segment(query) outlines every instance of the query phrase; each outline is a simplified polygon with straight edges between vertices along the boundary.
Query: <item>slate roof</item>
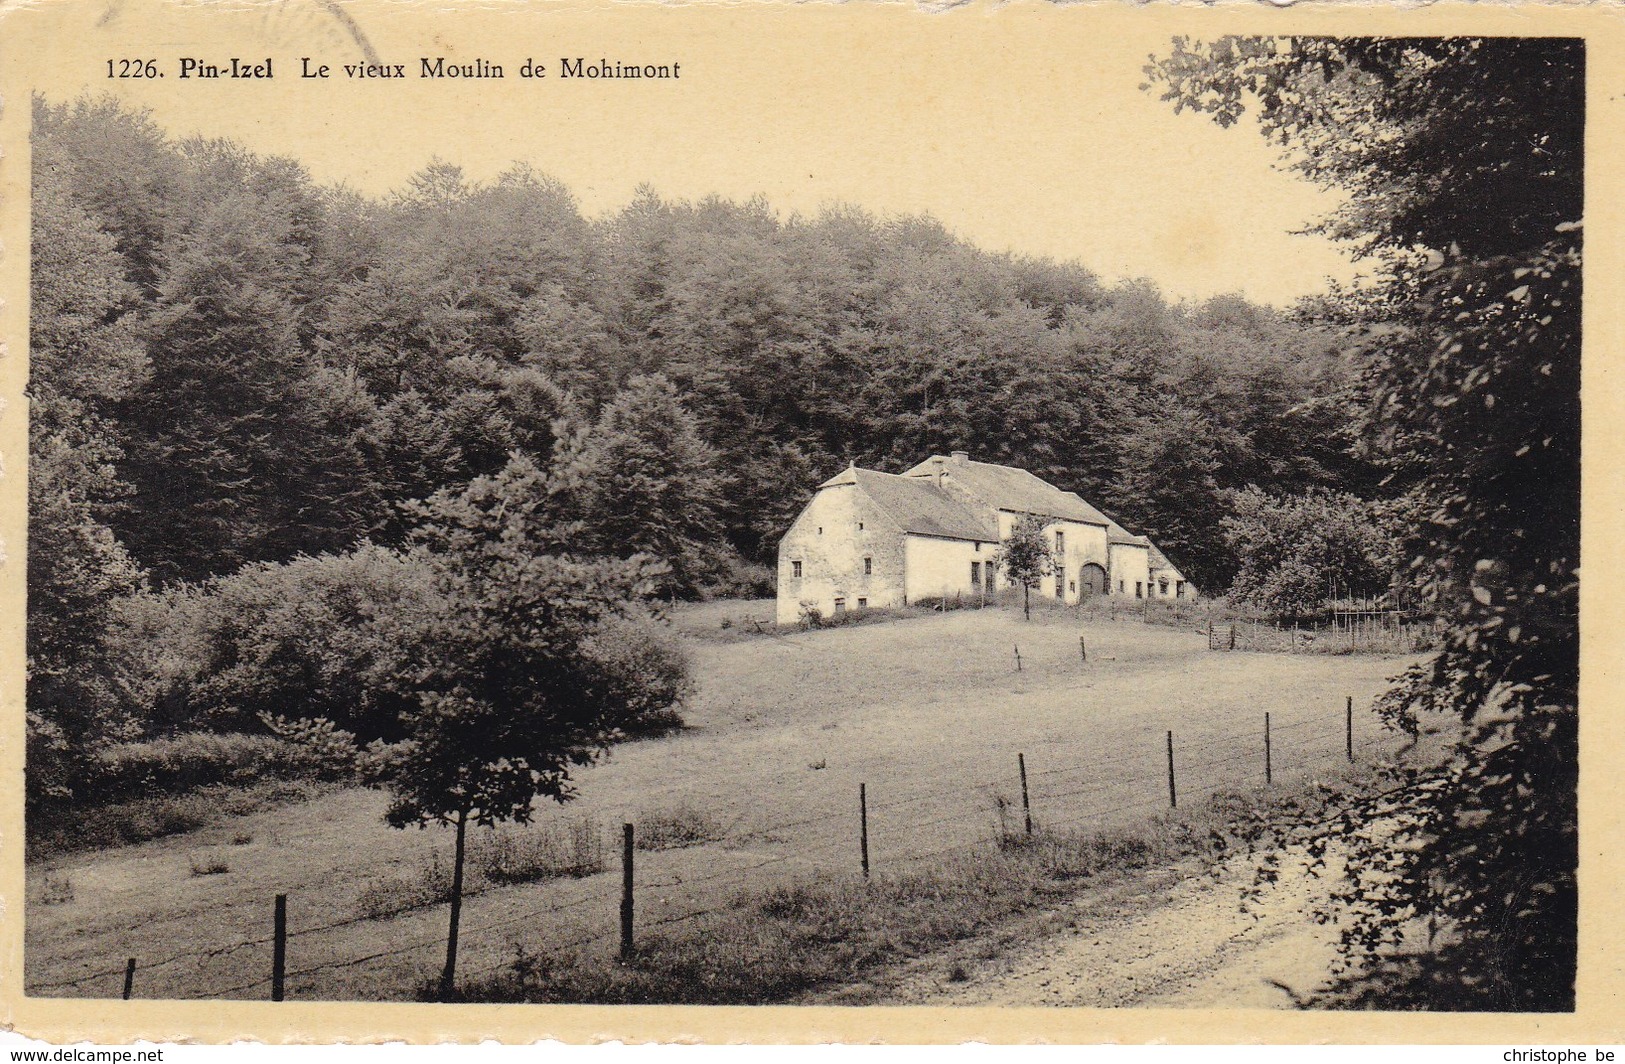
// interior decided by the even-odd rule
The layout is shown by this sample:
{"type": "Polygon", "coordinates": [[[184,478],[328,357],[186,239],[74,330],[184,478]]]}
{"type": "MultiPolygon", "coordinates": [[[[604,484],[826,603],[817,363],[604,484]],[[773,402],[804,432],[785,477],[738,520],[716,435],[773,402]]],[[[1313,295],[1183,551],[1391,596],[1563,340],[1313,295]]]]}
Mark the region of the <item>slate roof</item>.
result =
{"type": "Polygon", "coordinates": [[[1183,578],[1181,571],[1153,544],[1150,549],[1149,562],[1149,567],[1151,571],[1164,570],[1169,570],[1183,578]]]}
{"type": "Polygon", "coordinates": [[[1064,492],[1026,470],[994,464],[971,461],[958,461],[948,456],[935,456],[906,471],[904,477],[927,477],[935,472],[934,462],[940,461],[949,478],[956,484],[986,504],[1000,510],[1032,514],[1097,525],[1110,525],[1109,518],[1074,493],[1064,492]]]}
{"type": "Polygon", "coordinates": [[[951,481],[984,504],[979,507],[951,489],[938,488],[934,476],[936,467],[930,458],[899,476],[852,466],[823,483],[820,488],[857,485],[906,532],[943,538],[991,543],[998,543],[997,509],[1106,526],[1108,543],[1149,548],[1150,569],[1178,570],[1146,536],[1133,535],[1107,515],[1071,492],[1064,492],[1027,471],[1013,467],[942,457],[941,462],[951,481]]]}
{"type": "Polygon", "coordinates": [[[993,513],[968,504],[963,499],[937,487],[929,478],[916,478],[857,468],[849,468],[820,487],[855,484],[906,532],[944,538],[991,543],[999,541],[996,518],[993,513]]]}

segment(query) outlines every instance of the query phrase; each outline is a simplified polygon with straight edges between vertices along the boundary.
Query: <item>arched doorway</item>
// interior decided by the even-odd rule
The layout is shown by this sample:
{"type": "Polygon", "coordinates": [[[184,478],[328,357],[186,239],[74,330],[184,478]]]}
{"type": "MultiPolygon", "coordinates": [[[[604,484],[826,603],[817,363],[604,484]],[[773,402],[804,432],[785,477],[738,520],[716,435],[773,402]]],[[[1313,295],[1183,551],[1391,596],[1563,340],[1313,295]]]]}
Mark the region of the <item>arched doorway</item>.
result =
{"type": "Polygon", "coordinates": [[[1084,565],[1080,571],[1079,583],[1080,587],[1080,598],[1086,600],[1105,591],[1107,584],[1107,574],[1103,567],[1097,564],[1090,563],[1084,565]]]}

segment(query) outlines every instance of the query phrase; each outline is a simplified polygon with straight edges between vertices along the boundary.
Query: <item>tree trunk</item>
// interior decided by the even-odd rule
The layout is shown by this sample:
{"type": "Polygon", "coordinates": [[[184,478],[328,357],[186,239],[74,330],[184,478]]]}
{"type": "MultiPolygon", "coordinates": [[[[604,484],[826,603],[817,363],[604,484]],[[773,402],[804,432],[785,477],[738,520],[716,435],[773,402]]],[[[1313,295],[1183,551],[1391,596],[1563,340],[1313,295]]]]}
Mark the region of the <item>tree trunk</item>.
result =
{"type": "Polygon", "coordinates": [[[1030,584],[1023,582],[1024,604],[1024,619],[1030,622],[1030,584]]]}
{"type": "Polygon", "coordinates": [[[463,888],[467,811],[460,811],[458,815],[451,899],[450,918],[446,959],[440,986],[440,1000],[450,1001],[454,992],[456,959],[463,888]]]}

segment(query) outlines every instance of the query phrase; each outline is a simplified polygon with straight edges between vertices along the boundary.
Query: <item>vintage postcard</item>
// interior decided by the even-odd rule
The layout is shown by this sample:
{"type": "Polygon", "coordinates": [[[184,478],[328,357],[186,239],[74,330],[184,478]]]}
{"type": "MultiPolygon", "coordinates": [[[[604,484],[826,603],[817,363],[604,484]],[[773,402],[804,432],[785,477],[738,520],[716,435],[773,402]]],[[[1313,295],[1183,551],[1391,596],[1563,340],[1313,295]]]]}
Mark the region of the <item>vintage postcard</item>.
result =
{"type": "Polygon", "coordinates": [[[4,705],[0,1021],[54,1041],[694,1040],[708,1042],[1620,1042],[1619,546],[1620,147],[1625,130],[1625,14],[1613,7],[709,3],[70,0],[10,5],[0,17],[4,705]]]}

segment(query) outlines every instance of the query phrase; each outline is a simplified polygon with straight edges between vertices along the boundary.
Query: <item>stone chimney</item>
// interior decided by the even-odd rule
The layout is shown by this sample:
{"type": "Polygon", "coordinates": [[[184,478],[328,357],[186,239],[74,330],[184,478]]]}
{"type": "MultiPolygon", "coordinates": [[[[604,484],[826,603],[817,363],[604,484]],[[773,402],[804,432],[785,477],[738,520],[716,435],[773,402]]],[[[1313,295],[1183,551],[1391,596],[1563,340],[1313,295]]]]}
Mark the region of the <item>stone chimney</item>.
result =
{"type": "Polygon", "coordinates": [[[969,456],[967,451],[956,450],[951,453],[953,463],[957,465],[966,465],[969,461],[969,456]]]}
{"type": "Polygon", "coordinates": [[[941,489],[943,479],[945,474],[945,466],[944,459],[940,456],[933,456],[931,459],[931,468],[934,484],[941,489]]]}

